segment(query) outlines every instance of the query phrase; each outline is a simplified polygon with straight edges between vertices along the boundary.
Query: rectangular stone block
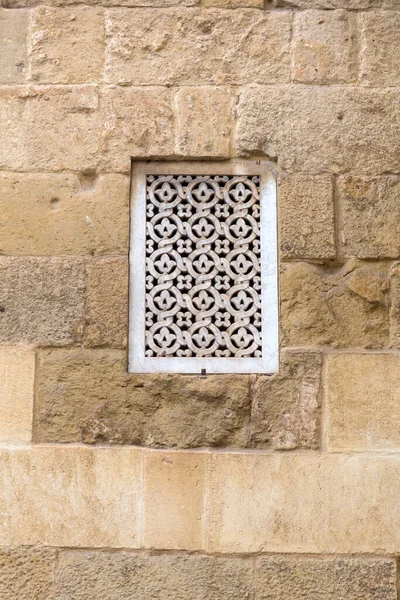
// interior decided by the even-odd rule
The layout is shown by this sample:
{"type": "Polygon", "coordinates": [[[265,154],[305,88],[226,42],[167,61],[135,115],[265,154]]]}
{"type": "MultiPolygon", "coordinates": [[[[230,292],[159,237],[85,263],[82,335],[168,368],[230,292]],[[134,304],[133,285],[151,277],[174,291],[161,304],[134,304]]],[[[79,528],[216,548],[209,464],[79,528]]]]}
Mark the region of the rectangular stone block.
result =
{"type": "Polygon", "coordinates": [[[400,263],[398,262],[392,265],[390,276],[390,294],[391,298],[390,307],[390,346],[396,348],[400,347],[400,263]]]}
{"type": "Polygon", "coordinates": [[[52,258],[0,257],[0,342],[13,343],[24,343],[61,346],[78,342],[82,339],[83,327],[84,271],[83,260],[57,257],[52,258]]]}
{"type": "Polygon", "coordinates": [[[323,267],[303,262],[295,262],[282,265],[280,284],[281,324],[281,343],[285,346],[314,346],[327,345],[339,347],[380,348],[387,346],[389,341],[389,267],[387,263],[366,263],[350,260],[341,267],[323,267]]]}
{"type": "Polygon", "coordinates": [[[184,453],[176,452],[147,452],[144,459],[143,538],[143,546],[149,548],[199,550],[204,547],[204,521],[203,512],[205,497],[207,459],[206,453],[184,453]]]}
{"type": "Polygon", "coordinates": [[[0,351],[0,442],[31,442],[32,434],[33,404],[35,367],[35,353],[30,349],[21,347],[1,346],[0,351]]]}
{"type": "Polygon", "coordinates": [[[400,546],[400,516],[397,505],[393,500],[400,492],[400,454],[376,456],[335,454],[330,455],[273,453],[268,454],[230,453],[211,453],[208,524],[209,540],[207,550],[211,552],[232,553],[260,552],[305,553],[357,553],[396,554],[400,546]]]}
{"type": "Polygon", "coordinates": [[[357,50],[355,41],[356,29],[356,15],[348,11],[337,10],[333,11],[312,10],[295,13],[293,28],[292,61],[292,80],[304,83],[346,83],[356,81],[357,71],[357,50]]]}
{"type": "Polygon", "coordinates": [[[238,108],[237,148],[241,155],[252,155],[262,152],[273,158],[278,158],[281,168],[289,172],[298,171],[313,173],[331,172],[336,173],[353,171],[361,175],[398,171],[398,157],[400,153],[400,91],[396,88],[372,89],[349,86],[277,86],[268,87],[254,86],[247,88],[241,95],[238,108]]]}
{"type": "Polygon", "coordinates": [[[398,200],[400,192],[400,177],[394,176],[384,176],[377,178],[367,178],[351,176],[339,177],[337,187],[339,206],[339,229],[341,237],[342,253],[346,256],[356,256],[362,258],[398,258],[400,254],[400,208],[398,200]]]}
{"type": "Polygon", "coordinates": [[[0,525],[0,543],[4,545],[37,545],[87,547],[139,547],[139,515],[141,488],[141,453],[135,449],[93,449],[78,447],[44,446],[25,448],[1,448],[0,453],[0,475],[2,483],[0,490],[0,500],[2,508],[2,517],[0,525]]]}
{"type": "Polygon", "coordinates": [[[30,76],[32,80],[41,83],[68,84],[101,82],[103,78],[105,46],[104,11],[100,9],[84,7],[62,8],[55,8],[47,6],[42,6],[32,11],[31,26],[30,69],[30,76]]]}
{"type": "Polygon", "coordinates": [[[4,600],[49,600],[54,598],[54,578],[57,555],[57,549],[21,546],[15,547],[0,548],[0,597],[4,600]]]}
{"type": "Polygon", "coordinates": [[[327,438],[328,448],[332,451],[400,450],[399,434],[400,418],[399,396],[400,392],[400,355],[392,354],[346,354],[328,356],[326,372],[327,407],[327,438]]]}
{"type": "MultiPolygon", "coordinates": [[[[116,6],[121,7],[144,7],[161,8],[173,6],[193,6],[199,4],[201,0],[85,0],[85,5],[99,7],[99,6],[108,7],[116,6]]],[[[3,6],[10,8],[32,7],[37,6],[42,4],[42,0],[3,0],[3,6]]],[[[76,6],[76,0],[47,0],[46,5],[57,7],[76,6]]]]}
{"type": "Polygon", "coordinates": [[[291,175],[293,176],[281,176],[278,185],[279,222],[280,226],[280,247],[281,255],[285,258],[334,258],[336,253],[335,244],[335,233],[333,195],[333,182],[329,176],[291,175]]]}
{"type": "Polygon", "coordinates": [[[129,213],[129,178],[124,176],[107,174],[97,176],[90,172],[86,174],[16,173],[0,172],[0,211],[2,215],[0,226],[0,253],[7,255],[78,255],[115,254],[128,252],[129,213]]]}
{"type": "MultiPolygon", "coordinates": [[[[385,0],[276,0],[272,0],[273,6],[280,7],[287,7],[305,9],[345,9],[356,10],[372,8],[380,8],[385,5],[385,0]]],[[[397,0],[386,0],[388,2],[397,2],[397,0]]]]}
{"type": "Polygon", "coordinates": [[[242,447],[248,443],[250,412],[250,381],[248,376],[237,375],[215,375],[202,379],[198,376],[166,375],[135,375],[127,373],[126,353],[122,351],[100,350],[43,351],[39,353],[37,377],[37,393],[34,440],[46,442],[74,442],[124,444],[170,447],[194,447],[235,445],[242,447]]]}
{"type": "Polygon", "coordinates": [[[396,591],[396,562],[390,558],[350,558],[346,557],[332,558],[260,557],[256,562],[254,587],[256,600],[281,600],[285,598],[292,600],[336,600],[340,599],[353,600],[395,600],[397,596],[396,591]]]}
{"type": "Polygon", "coordinates": [[[98,118],[98,92],[94,86],[85,86],[73,87],[61,86],[57,87],[4,88],[0,89],[0,137],[2,141],[0,148],[0,167],[4,170],[74,170],[82,172],[95,168],[98,160],[100,137],[100,122],[98,118]]]}
{"type": "MultiPolygon", "coordinates": [[[[361,14],[361,82],[375,86],[396,86],[400,85],[400,67],[399,63],[400,43],[400,12],[396,11],[372,11],[361,14]]],[[[399,5],[397,1],[391,6],[398,9],[399,5]]]]}
{"type": "Polygon", "coordinates": [[[22,83],[26,80],[27,62],[27,38],[28,20],[29,16],[26,10],[13,11],[0,8],[0,38],[1,42],[0,63],[0,83],[4,84],[17,83],[22,83]]]}
{"type": "Polygon", "coordinates": [[[107,16],[106,82],[116,84],[149,85],[212,85],[286,82],[290,81],[290,59],[289,52],[291,21],[291,12],[263,12],[252,9],[237,9],[233,12],[212,8],[165,9],[163,10],[138,9],[133,11],[118,9],[109,10],[107,16]]]}
{"type": "Polygon", "coordinates": [[[231,8],[229,9],[246,8],[257,8],[262,9],[264,8],[264,4],[263,0],[202,0],[202,5],[206,7],[231,8]]]}
{"type": "Polygon", "coordinates": [[[290,450],[298,448],[305,448],[314,449],[319,447],[319,424],[322,358],[320,354],[312,352],[302,352],[282,351],[281,356],[279,373],[272,376],[262,376],[258,378],[253,386],[252,400],[251,441],[253,446],[263,448],[272,448],[278,450],[290,450]]]}

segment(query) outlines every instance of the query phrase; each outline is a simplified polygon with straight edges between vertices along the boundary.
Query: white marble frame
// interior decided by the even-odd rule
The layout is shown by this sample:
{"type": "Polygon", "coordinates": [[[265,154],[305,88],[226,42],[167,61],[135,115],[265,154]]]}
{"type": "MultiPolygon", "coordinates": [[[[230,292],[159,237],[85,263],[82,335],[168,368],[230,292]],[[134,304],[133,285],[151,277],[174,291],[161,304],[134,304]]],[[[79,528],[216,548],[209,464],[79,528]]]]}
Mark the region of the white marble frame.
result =
{"type": "Polygon", "coordinates": [[[138,373],[187,373],[198,374],[205,370],[207,374],[220,373],[276,373],[279,369],[278,308],[277,201],[276,182],[274,164],[267,161],[239,160],[196,162],[183,161],[171,162],[133,162],[131,178],[131,208],[129,270],[129,372],[138,373]],[[261,227],[262,333],[262,358],[192,357],[145,357],[145,251],[146,229],[146,178],[147,174],[174,175],[192,174],[205,175],[260,175],[261,209],[260,219],[261,227]]]}

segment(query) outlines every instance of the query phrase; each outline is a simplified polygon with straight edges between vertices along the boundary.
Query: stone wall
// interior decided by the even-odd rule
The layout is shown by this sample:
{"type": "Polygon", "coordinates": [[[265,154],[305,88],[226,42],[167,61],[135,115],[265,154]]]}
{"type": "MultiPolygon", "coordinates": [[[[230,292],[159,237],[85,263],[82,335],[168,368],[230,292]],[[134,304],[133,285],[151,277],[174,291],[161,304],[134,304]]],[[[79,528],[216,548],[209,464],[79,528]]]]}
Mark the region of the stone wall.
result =
{"type": "Polygon", "coordinates": [[[400,550],[400,259],[400,0],[272,0],[133,0],[1,0],[0,19],[0,593],[1,600],[158,600],[245,600],[395,600],[398,583],[396,560],[400,550]],[[280,242],[281,371],[276,376],[221,376],[137,375],[127,374],[129,185],[131,159],[221,160],[238,156],[267,158],[277,163],[280,242]]]}

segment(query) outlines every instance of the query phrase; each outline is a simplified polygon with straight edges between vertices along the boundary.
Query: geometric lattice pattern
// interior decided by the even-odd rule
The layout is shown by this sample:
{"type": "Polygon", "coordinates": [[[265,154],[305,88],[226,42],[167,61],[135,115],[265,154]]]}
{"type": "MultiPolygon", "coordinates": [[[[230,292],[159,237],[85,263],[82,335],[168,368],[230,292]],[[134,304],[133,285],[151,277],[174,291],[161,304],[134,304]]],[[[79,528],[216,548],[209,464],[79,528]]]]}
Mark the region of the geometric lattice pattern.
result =
{"type": "Polygon", "coordinates": [[[146,175],[146,261],[145,356],[150,357],[262,357],[261,325],[260,202],[260,176],[196,176],[184,175],[178,176],[146,175]]]}

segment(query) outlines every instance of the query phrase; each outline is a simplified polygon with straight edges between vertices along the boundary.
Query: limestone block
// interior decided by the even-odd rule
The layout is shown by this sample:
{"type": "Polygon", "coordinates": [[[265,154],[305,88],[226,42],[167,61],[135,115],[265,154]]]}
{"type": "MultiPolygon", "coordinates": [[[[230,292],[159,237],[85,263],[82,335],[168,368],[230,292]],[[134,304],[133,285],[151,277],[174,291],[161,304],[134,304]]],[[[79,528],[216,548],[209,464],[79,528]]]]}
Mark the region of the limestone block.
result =
{"type": "Polygon", "coordinates": [[[388,265],[384,263],[365,263],[354,261],[349,261],[339,268],[321,267],[302,262],[283,264],[280,283],[281,299],[281,327],[282,345],[287,346],[309,346],[330,345],[336,347],[380,348],[386,346],[389,340],[389,284],[388,265]]]}
{"type": "Polygon", "coordinates": [[[33,402],[35,367],[35,354],[31,349],[20,347],[0,346],[0,441],[10,442],[14,441],[31,442],[32,434],[33,402]]]}
{"type": "Polygon", "coordinates": [[[210,478],[207,551],[225,553],[267,552],[322,553],[396,553],[400,545],[400,516],[397,503],[392,500],[400,494],[400,454],[391,455],[301,454],[283,453],[254,454],[242,453],[212,453],[210,457],[210,478]]]}
{"type": "Polygon", "coordinates": [[[355,41],[356,23],[356,15],[348,11],[337,10],[333,11],[310,10],[296,13],[293,26],[293,50],[292,76],[293,80],[305,83],[343,83],[356,81],[357,58],[355,41]]]}
{"type": "Polygon", "coordinates": [[[17,343],[26,343],[61,346],[81,341],[83,326],[84,269],[82,260],[57,257],[52,258],[0,257],[0,342],[17,343]]]}
{"type": "Polygon", "coordinates": [[[47,548],[32,548],[26,547],[14,547],[0,548],[0,597],[4,600],[49,600],[54,597],[54,575],[57,553],[55,549],[47,548]]]}
{"type": "Polygon", "coordinates": [[[240,600],[251,598],[251,581],[252,561],[244,558],[224,558],[185,554],[180,555],[116,552],[100,552],[86,551],[82,552],[64,551],[59,554],[58,571],[56,581],[56,600],[129,600],[136,598],[143,600],[208,600],[212,599],[240,600]]]}
{"type": "Polygon", "coordinates": [[[101,81],[103,77],[105,45],[104,16],[102,9],[83,7],[63,8],[55,8],[47,6],[42,6],[33,10],[31,24],[30,75],[32,80],[42,83],[63,83],[67,84],[82,83],[93,83],[101,81]]]}
{"type": "Polygon", "coordinates": [[[315,177],[306,175],[293,175],[280,178],[278,185],[279,222],[280,226],[280,247],[281,255],[286,258],[300,257],[305,258],[335,258],[335,236],[334,221],[333,188],[332,179],[328,176],[315,177]]]}
{"type": "Polygon", "coordinates": [[[255,8],[264,9],[264,0],[202,0],[202,5],[206,7],[230,8],[234,9],[241,8],[255,8]]]}
{"type": "MultiPolygon", "coordinates": [[[[161,8],[173,6],[191,6],[199,4],[201,0],[85,0],[85,5],[97,7],[101,6],[106,7],[118,6],[119,7],[144,7],[161,8]]],[[[3,0],[3,5],[10,8],[33,7],[43,4],[43,0],[3,0]]],[[[76,0],[46,0],[46,5],[57,7],[77,6],[76,0]]]]}
{"type": "Polygon", "coordinates": [[[89,347],[103,346],[114,347],[126,347],[128,332],[128,261],[127,257],[97,259],[87,263],[87,277],[85,299],[85,323],[84,344],[89,347]]]}
{"type": "Polygon", "coordinates": [[[102,143],[102,166],[107,170],[123,171],[129,173],[131,166],[131,157],[151,158],[160,157],[166,157],[174,155],[174,130],[175,126],[172,105],[171,92],[165,88],[135,88],[111,87],[106,90],[102,98],[102,120],[103,124],[102,143]]]}
{"type": "Polygon", "coordinates": [[[40,544],[52,546],[91,547],[139,547],[139,514],[141,491],[141,457],[139,449],[115,449],[51,446],[33,447],[2,448],[0,452],[0,475],[2,483],[0,490],[0,500],[2,508],[2,517],[0,525],[0,545],[31,545],[40,544]]]}
{"type": "Polygon", "coordinates": [[[253,400],[251,425],[252,445],[265,448],[271,447],[278,450],[289,450],[297,448],[309,448],[314,449],[319,446],[319,430],[320,382],[322,362],[321,355],[313,352],[300,352],[282,351],[279,373],[272,376],[262,376],[257,379],[253,389],[253,400]]]}
{"type": "Polygon", "coordinates": [[[128,253],[129,214],[129,178],[124,176],[107,174],[98,176],[90,172],[86,174],[16,173],[0,172],[0,212],[2,216],[0,223],[0,253],[7,255],[82,255],[128,253]]]}
{"type": "Polygon", "coordinates": [[[393,264],[390,275],[390,294],[391,298],[390,313],[390,346],[400,348],[400,263],[397,262],[393,264]]]}
{"type": "Polygon", "coordinates": [[[273,6],[280,7],[288,7],[304,9],[348,9],[355,10],[373,8],[381,8],[385,1],[389,3],[392,2],[396,3],[399,0],[272,0],[273,6]]]}
{"type": "Polygon", "coordinates": [[[291,23],[291,12],[263,12],[252,9],[237,9],[233,12],[211,8],[166,9],[154,10],[144,8],[135,10],[110,9],[107,14],[106,26],[107,30],[106,81],[112,83],[140,85],[220,85],[228,84],[288,82],[290,78],[290,63],[289,50],[291,23]]]}
{"type": "Polygon", "coordinates": [[[5,87],[0,89],[0,168],[12,170],[75,170],[83,172],[94,169],[98,160],[100,137],[100,123],[98,117],[98,92],[94,86],[73,87],[61,86],[60,87],[18,88],[5,87]]]}
{"type": "Polygon", "coordinates": [[[398,258],[400,254],[400,208],[399,204],[400,184],[400,177],[392,176],[385,176],[377,178],[366,178],[349,176],[339,178],[337,187],[340,209],[339,213],[340,219],[339,227],[342,244],[342,251],[345,256],[356,256],[362,258],[398,258]]]}
{"type": "Polygon", "coordinates": [[[0,83],[5,84],[24,82],[26,78],[27,60],[27,45],[26,41],[29,15],[27,10],[12,11],[4,9],[0,9],[0,38],[1,42],[0,63],[0,83]]]}
{"type": "MultiPolygon", "coordinates": [[[[361,17],[362,28],[361,33],[361,82],[376,86],[384,85],[391,86],[396,86],[400,85],[400,67],[399,63],[400,43],[400,12],[396,11],[372,11],[363,13],[361,17]]],[[[393,8],[400,8],[397,1],[393,3],[393,8]]]]}
{"type": "Polygon", "coordinates": [[[35,437],[36,441],[104,443],[175,447],[225,446],[229,445],[246,446],[250,414],[250,384],[248,376],[236,375],[215,375],[202,379],[197,376],[165,375],[135,375],[127,373],[126,352],[107,350],[72,350],[67,352],[44,351],[39,354],[37,378],[38,387],[35,437]]]}
{"type": "Polygon", "coordinates": [[[279,600],[286,598],[293,600],[335,600],[342,598],[348,600],[396,600],[396,566],[393,559],[359,558],[333,558],[259,557],[256,562],[254,587],[256,600],[279,600]]]}
{"type": "Polygon", "coordinates": [[[178,131],[177,140],[177,154],[184,156],[200,157],[229,157],[231,149],[231,135],[233,130],[235,98],[228,89],[223,88],[205,87],[191,88],[183,87],[176,94],[177,126],[178,131]]]}
{"type": "Polygon", "coordinates": [[[207,455],[203,453],[184,453],[176,452],[146,452],[144,466],[143,531],[143,546],[149,548],[200,550],[204,547],[203,523],[203,510],[205,498],[207,455]]]}
{"type": "Polygon", "coordinates": [[[282,169],[289,171],[299,171],[312,173],[331,172],[347,172],[353,170],[360,175],[370,173],[375,175],[385,171],[397,172],[400,149],[400,91],[396,89],[372,89],[349,86],[277,86],[268,87],[256,86],[248,87],[241,95],[238,108],[237,146],[240,154],[249,155],[261,152],[278,159],[282,169]]]}
{"type": "Polygon", "coordinates": [[[328,446],[331,451],[339,451],[400,450],[399,432],[400,420],[399,396],[400,392],[400,355],[392,354],[342,354],[329,356],[327,360],[326,379],[326,387],[328,395],[327,425],[328,446]]]}

